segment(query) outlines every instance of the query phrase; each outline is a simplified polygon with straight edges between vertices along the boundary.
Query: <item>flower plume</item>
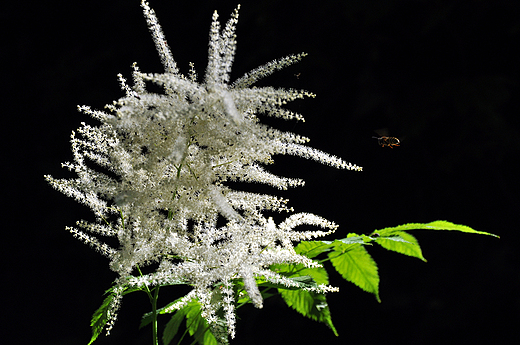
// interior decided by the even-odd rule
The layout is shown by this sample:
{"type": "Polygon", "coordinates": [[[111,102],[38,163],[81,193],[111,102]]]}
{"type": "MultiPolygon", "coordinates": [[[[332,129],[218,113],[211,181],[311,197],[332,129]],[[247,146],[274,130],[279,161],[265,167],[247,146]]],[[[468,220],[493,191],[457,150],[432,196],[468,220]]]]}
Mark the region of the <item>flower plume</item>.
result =
{"type": "MultiPolygon", "coordinates": [[[[46,178],[55,188],[91,208],[97,219],[93,222],[79,221],[76,227],[67,227],[74,235],[110,259],[110,268],[120,275],[115,284],[136,286],[186,283],[194,288],[182,302],[195,298],[201,303],[204,317],[218,334],[218,310],[223,310],[226,330],[233,338],[235,330],[235,300],[233,285],[240,280],[253,305],[262,307],[262,298],[255,279],[261,277],[265,280],[292,286],[292,281],[268,269],[273,264],[296,263],[315,268],[315,262],[295,252],[294,245],[299,241],[326,235],[336,230],[336,225],[318,216],[307,213],[295,213],[279,224],[264,215],[266,211],[291,212],[286,200],[271,195],[247,192],[231,188],[229,182],[256,182],[282,189],[303,184],[302,180],[276,176],[266,169],[276,154],[287,154],[313,159],[337,168],[360,171],[360,167],[305,145],[308,139],[293,133],[280,131],[260,123],[261,116],[272,116],[288,119],[303,120],[303,116],[283,108],[290,101],[315,95],[303,90],[251,86],[258,80],[301,59],[305,54],[294,55],[270,62],[249,72],[231,84],[229,79],[236,48],[236,28],[239,6],[222,30],[215,11],[211,27],[207,69],[202,82],[198,82],[193,67],[187,77],[180,73],[154,12],[144,0],[141,5],[165,71],[159,74],[143,73],[134,63],[132,85],[120,74],[118,78],[125,96],[106,107],[106,111],[93,110],[87,106],[80,106],[79,110],[100,122],[96,127],[84,123],[71,137],[73,160],[62,165],[78,175],[72,179],[46,178]],[[148,82],[162,86],[163,93],[153,93],[146,90],[148,82]],[[142,275],[138,267],[155,264],[155,272],[142,275]],[[117,247],[102,241],[99,236],[117,238],[117,247]],[[294,228],[303,225],[317,226],[323,229],[301,231],[294,228]],[[221,290],[214,287],[220,283],[221,290]]],[[[120,302],[117,298],[110,313],[109,329],[115,320],[120,302]]],[[[319,292],[329,291],[331,287],[321,286],[319,292]]]]}

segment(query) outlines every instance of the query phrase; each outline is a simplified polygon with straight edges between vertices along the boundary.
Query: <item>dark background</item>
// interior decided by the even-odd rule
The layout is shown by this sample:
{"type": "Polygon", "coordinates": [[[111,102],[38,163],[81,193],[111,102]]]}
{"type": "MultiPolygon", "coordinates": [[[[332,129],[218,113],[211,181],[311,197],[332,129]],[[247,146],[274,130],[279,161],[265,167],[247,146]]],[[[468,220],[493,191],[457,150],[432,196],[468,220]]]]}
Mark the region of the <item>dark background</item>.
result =
{"type": "MultiPolygon", "coordinates": [[[[518,237],[519,185],[518,181],[520,88],[520,9],[517,1],[469,1],[325,0],[321,1],[242,1],[238,30],[238,48],[231,80],[264,63],[302,50],[310,54],[303,61],[263,80],[259,85],[304,88],[317,94],[317,98],[294,102],[289,107],[305,115],[306,123],[265,120],[278,127],[311,137],[310,145],[365,167],[363,173],[343,171],[293,157],[280,157],[271,169],[286,176],[305,178],[307,187],[276,194],[290,198],[296,210],[316,213],[340,224],[336,239],[352,232],[368,234],[375,229],[412,222],[426,222],[443,219],[500,235],[501,239],[469,234],[416,232],[428,264],[375,247],[367,248],[379,265],[381,302],[331,272],[331,282],[341,290],[328,298],[339,339],[323,325],[313,322],[288,309],[279,299],[267,300],[263,310],[240,309],[236,344],[377,344],[503,344],[519,342],[517,328],[520,314],[518,237]],[[380,148],[372,137],[382,127],[401,140],[401,148],[380,148]]],[[[95,125],[95,121],[75,111],[77,103],[99,108],[122,96],[115,74],[131,75],[131,64],[136,61],[143,72],[163,71],[137,0],[10,2],[1,12],[4,121],[3,130],[4,221],[2,299],[2,343],[47,345],[86,344],[90,338],[89,320],[115,276],[108,268],[108,261],[63,230],[79,219],[92,219],[87,209],[47,186],[42,175],[70,176],[59,164],[71,159],[69,136],[82,120],[95,125]]],[[[215,8],[225,23],[237,2],[151,0],[182,73],[187,73],[190,60],[202,77],[206,64],[208,31],[215,8]]],[[[97,344],[150,344],[150,329],[137,330],[140,315],[149,310],[146,294],[126,296],[112,335],[98,339],[97,344]]],[[[163,304],[183,291],[164,290],[163,304]]]]}

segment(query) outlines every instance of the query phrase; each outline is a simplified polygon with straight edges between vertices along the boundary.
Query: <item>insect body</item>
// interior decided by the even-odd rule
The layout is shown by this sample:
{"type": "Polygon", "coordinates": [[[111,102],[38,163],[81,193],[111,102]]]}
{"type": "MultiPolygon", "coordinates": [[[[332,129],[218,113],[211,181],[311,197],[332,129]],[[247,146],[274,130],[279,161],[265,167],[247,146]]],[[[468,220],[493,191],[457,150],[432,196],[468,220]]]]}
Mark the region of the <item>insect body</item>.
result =
{"type": "Polygon", "coordinates": [[[400,142],[398,138],[385,136],[377,137],[373,136],[374,139],[375,137],[378,141],[378,144],[382,147],[388,147],[392,148],[395,146],[399,146],[400,142]]]}

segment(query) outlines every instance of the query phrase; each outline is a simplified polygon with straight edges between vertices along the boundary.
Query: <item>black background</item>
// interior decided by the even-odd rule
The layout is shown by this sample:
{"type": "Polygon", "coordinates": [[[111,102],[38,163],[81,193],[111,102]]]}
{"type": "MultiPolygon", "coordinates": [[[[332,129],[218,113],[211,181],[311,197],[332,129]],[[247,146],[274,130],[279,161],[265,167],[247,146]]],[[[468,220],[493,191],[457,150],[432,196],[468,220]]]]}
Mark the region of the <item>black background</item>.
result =
{"type": "MultiPolygon", "coordinates": [[[[236,344],[337,344],[382,343],[409,344],[476,344],[517,343],[520,312],[518,250],[518,182],[520,87],[520,9],[516,1],[399,1],[395,0],[343,1],[242,1],[238,29],[238,48],[231,80],[263,63],[301,51],[310,54],[303,61],[261,81],[259,85],[301,88],[317,93],[317,98],[294,102],[288,106],[306,116],[305,124],[266,119],[269,124],[311,137],[310,145],[365,167],[362,173],[335,169],[293,157],[278,157],[272,170],[286,176],[305,178],[305,188],[273,193],[290,198],[294,209],[319,214],[340,224],[336,239],[352,232],[368,234],[376,228],[443,219],[500,235],[501,240],[473,234],[416,232],[428,264],[375,247],[367,248],[379,265],[381,303],[332,272],[331,282],[341,290],[328,298],[339,339],[323,325],[310,321],[283,305],[280,299],[267,300],[263,310],[240,309],[236,344]],[[380,127],[402,140],[401,148],[380,148],[372,137],[380,127]]],[[[22,1],[2,7],[3,127],[4,224],[3,231],[2,328],[3,343],[48,345],[86,344],[90,338],[89,320],[115,276],[108,268],[108,261],[62,230],[79,219],[92,219],[87,209],[52,189],[43,179],[44,173],[59,177],[71,176],[59,164],[71,159],[69,135],[81,122],[96,123],[75,110],[77,103],[99,108],[122,96],[115,74],[131,75],[131,65],[135,60],[144,72],[163,71],[137,0],[84,1],[22,1]]],[[[208,31],[214,9],[225,23],[237,3],[233,1],[150,1],[156,11],[181,72],[187,73],[190,60],[202,77],[206,64],[208,31]]],[[[125,297],[119,319],[110,337],[102,336],[96,344],[150,344],[150,329],[137,330],[140,315],[149,310],[146,294],[125,297]]],[[[165,303],[186,291],[164,290],[159,301],[165,303]]]]}

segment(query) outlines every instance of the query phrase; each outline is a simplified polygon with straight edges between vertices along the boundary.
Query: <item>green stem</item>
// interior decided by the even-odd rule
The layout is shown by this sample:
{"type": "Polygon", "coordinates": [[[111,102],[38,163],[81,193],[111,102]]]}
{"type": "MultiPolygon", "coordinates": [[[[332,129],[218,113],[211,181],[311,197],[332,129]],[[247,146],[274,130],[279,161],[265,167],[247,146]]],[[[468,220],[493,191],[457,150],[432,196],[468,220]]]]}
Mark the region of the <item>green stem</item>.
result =
{"type": "Polygon", "coordinates": [[[154,345],[158,345],[157,324],[157,302],[159,290],[159,286],[157,286],[156,288],[155,286],[153,298],[149,298],[152,305],[152,310],[153,320],[152,325],[153,343],[154,345]]]}
{"type": "MultiPolygon", "coordinates": [[[[153,295],[147,285],[144,285],[145,289],[145,291],[148,295],[150,302],[152,306],[152,319],[153,317],[152,326],[152,334],[153,340],[152,344],[154,345],[158,345],[157,326],[157,302],[159,290],[159,286],[156,286],[153,290],[153,295]]],[[[140,275],[143,276],[143,275],[139,267],[139,266],[136,265],[137,270],[138,270],[140,275]]]]}

